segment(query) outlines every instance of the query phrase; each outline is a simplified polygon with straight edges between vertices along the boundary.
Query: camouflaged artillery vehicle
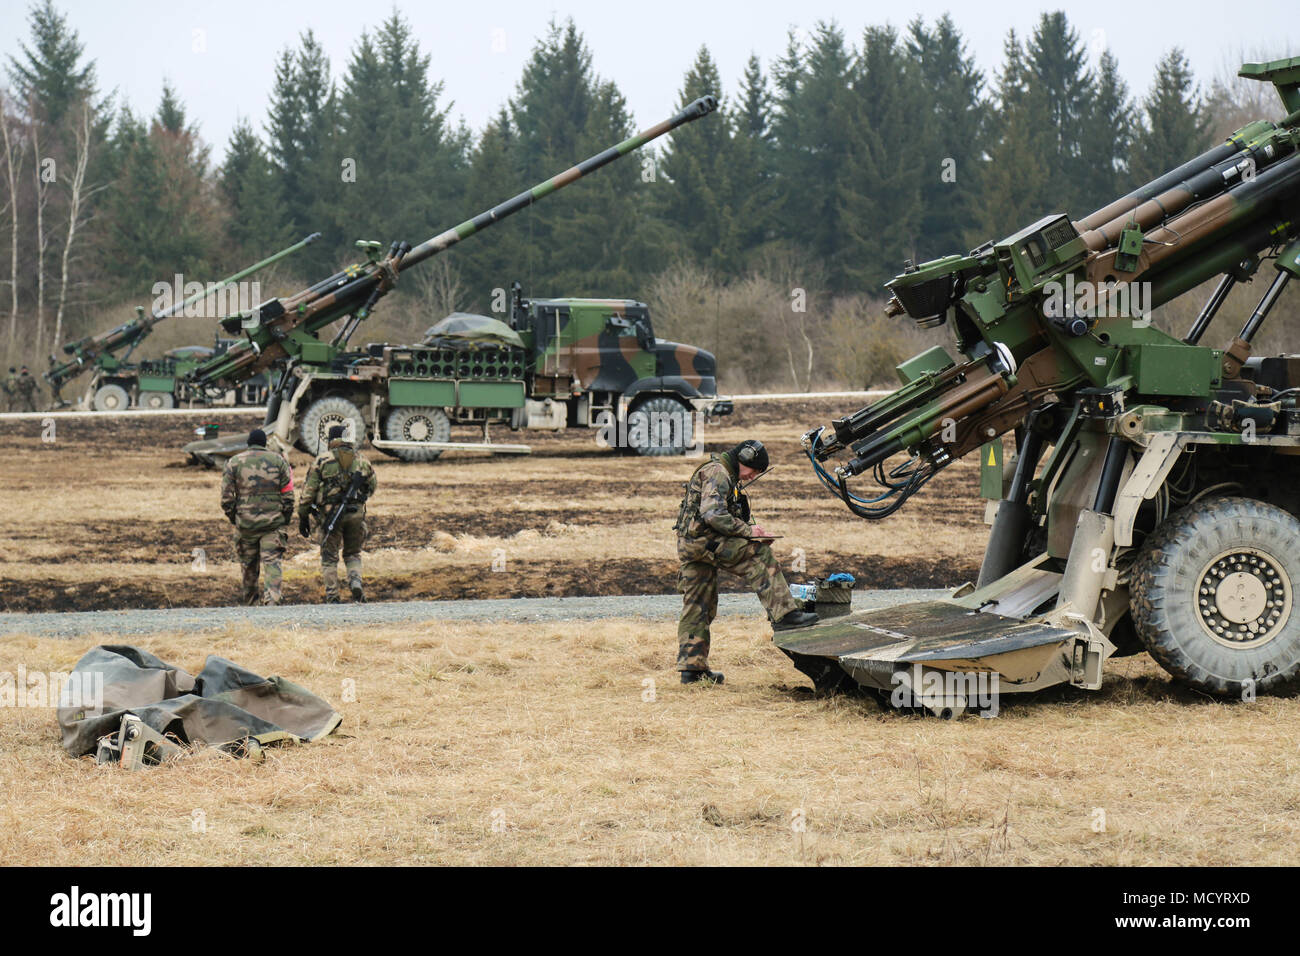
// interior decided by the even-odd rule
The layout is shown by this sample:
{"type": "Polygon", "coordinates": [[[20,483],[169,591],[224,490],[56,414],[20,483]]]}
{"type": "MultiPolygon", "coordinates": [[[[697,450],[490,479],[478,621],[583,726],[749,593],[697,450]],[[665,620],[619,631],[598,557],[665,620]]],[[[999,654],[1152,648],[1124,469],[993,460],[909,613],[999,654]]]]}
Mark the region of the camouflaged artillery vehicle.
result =
{"type": "MultiPolygon", "coordinates": [[[[242,332],[247,340],[192,372],[191,380],[200,385],[233,384],[267,369],[276,371],[264,429],[286,448],[293,444],[314,455],[323,448],[329,427],[342,424],[350,437],[368,436],[377,449],[406,460],[429,461],[448,448],[475,448],[498,452],[528,452],[527,445],[491,443],[487,426],[498,422],[517,429],[607,426],[615,436],[634,436],[636,450],[649,454],[678,452],[691,444],[692,413],[724,414],[731,406],[716,399],[714,356],[701,350],[656,340],[643,304],[620,300],[551,300],[526,302],[516,289],[509,325],[484,317],[452,316],[430,329],[423,344],[411,346],[372,345],[349,351],[348,340],[403,271],[684,124],[714,112],[717,100],[706,95],[688,105],[681,112],[415,247],[395,241],[384,255],[380,242],[359,242],[369,258],[284,300],[272,300],[221,322],[228,333],[242,332]],[[481,427],[481,442],[452,442],[449,429],[455,424],[481,427]],[[330,341],[317,334],[341,319],[342,325],[330,341]]],[[[242,435],[192,442],[183,450],[207,464],[244,448],[242,435]]]]}
{"type": "Polygon", "coordinates": [[[486,316],[455,313],[430,328],[420,346],[371,345],[361,352],[322,353],[323,361],[302,361],[295,369],[296,388],[280,407],[276,431],[313,455],[324,448],[329,427],[343,425],[348,435],[370,435],[373,447],[405,461],[432,461],[447,449],[472,448],[500,453],[527,453],[528,445],[493,442],[488,428],[495,424],[520,429],[596,428],[609,446],[628,448],[644,455],[681,454],[693,445],[696,417],[729,414],[732,403],[717,398],[715,357],[705,350],[655,338],[647,305],[631,300],[574,298],[527,300],[515,282],[509,324],[486,316]],[[481,442],[451,441],[452,425],[479,427],[481,442]]]}
{"type": "Polygon", "coordinates": [[[50,355],[50,367],[42,376],[50,384],[55,408],[73,404],[59,393],[64,386],[87,372],[92,373],[77,405],[101,411],[120,411],[128,408],[165,409],[179,405],[264,404],[266,400],[266,376],[259,376],[234,388],[200,387],[187,382],[187,375],[212,356],[224,352],[231,342],[218,338],[213,347],[191,346],[170,350],[160,358],[131,363],[131,356],[159,323],[181,314],[234,284],[283,259],[317,240],[321,234],[315,233],[286,248],[215,283],[198,284],[199,290],[163,309],[147,312],[140,306],[134,318],[107,331],[66,343],[61,349],[69,358],[62,361],[55,355],[50,355]]]}
{"type": "Polygon", "coordinates": [[[1252,122],[1209,151],[1078,221],[1056,214],[973,251],[910,267],[891,281],[887,315],[907,315],[926,328],[949,324],[960,359],[937,346],[897,367],[903,387],[877,402],[804,435],[804,447],[818,477],[855,515],[875,521],[894,512],[943,468],[972,451],[981,455],[992,527],[978,580],[942,600],[864,612],[775,637],[778,645],[821,690],[860,686],[949,717],[965,709],[973,682],[994,679],[999,693],[1022,693],[1060,684],[1098,689],[1107,658],[1146,651],[1175,678],[1205,693],[1245,697],[1294,687],[1300,671],[1300,355],[1252,356],[1251,342],[1300,265],[1300,58],[1243,66],[1240,75],[1274,83],[1288,113],[1280,122],[1252,122]],[[1200,343],[1233,287],[1257,276],[1268,284],[1250,315],[1237,321],[1222,350],[1200,343]],[[1217,277],[1218,285],[1181,339],[1152,326],[1148,311],[1217,277]],[[1001,435],[1014,432],[1017,455],[1003,467],[1001,435]],[[870,472],[880,489],[863,493],[853,480],[870,472]]]}

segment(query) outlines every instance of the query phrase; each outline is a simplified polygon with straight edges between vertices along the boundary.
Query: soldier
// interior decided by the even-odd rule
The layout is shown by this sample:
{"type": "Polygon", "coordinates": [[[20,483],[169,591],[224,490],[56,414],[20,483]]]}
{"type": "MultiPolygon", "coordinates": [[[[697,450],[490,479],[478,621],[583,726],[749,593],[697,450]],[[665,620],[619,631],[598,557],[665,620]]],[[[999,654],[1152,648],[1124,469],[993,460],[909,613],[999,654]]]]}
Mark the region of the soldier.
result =
{"type": "Polygon", "coordinates": [[[365,502],[376,490],[376,477],[370,463],[357,452],[352,444],[344,439],[344,426],[332,426],[328,433],[328,451],[314,462],[308,473],[298,509],[300,535],[310,537],[310,515],[314,505],[318,513],[322,535],[320,546],[325,603],[339,603],[339,586],[337,566],[341,546],[349,585],[354,602],[364,602],[361,549],[366,536],[365,502]],[[363,475],[360,489],[331,534],[324,536],[324,525],[345,495],[354,475],[363,475]]]}
{"type": "Polygon", "coordinates": [[[17,369],[10,366],[8,375],[3,384],[6,401],[6,411],[10,412],[14,411],[17,397],[17,369]]]}
{"type": "Polygon", "coordinates": [[[37,412],[35,397],[38,389],[36,381],[30,374],[28,368],[24,365],[17,380],[16,387],[18,394],[19,411],[37,412]]]}
{"type": "Polygon", "coordinates": [[[281,602],[281,560],[287,546],[287,527],[294,510],[293,471],[282,455],[266,449],[266,435],[262,429],[254,429],[248,436],[248,449],[233,456],[227,462],[223,476],[221,501],[223,510],[237,530],[236,547],[243,570],[243,603],[252,605],[258,600],[259,564],[264,574],[263,604],[275,605],[281,602]]]}
{"type": "Polygon", "coordinates": [[[683,685],[700,681],[722,684],[724,674],[709,670],[710,625],[716,615],[718,598],[717,571],[722,570],[742,578],[756,592],[776,630],[788,630],[817,623],[817,614],[801,611],[768,544],[771,538],[759,525],[750,523],[750,508],[741,483],[751,481],[768,468],[768,453],[760,441],[747,440],[701,465],[686,484],[686,491],[675,528],[678,532],[679,587],[684,599],[678,632],[679,640],[678,667],[683,685]]]}

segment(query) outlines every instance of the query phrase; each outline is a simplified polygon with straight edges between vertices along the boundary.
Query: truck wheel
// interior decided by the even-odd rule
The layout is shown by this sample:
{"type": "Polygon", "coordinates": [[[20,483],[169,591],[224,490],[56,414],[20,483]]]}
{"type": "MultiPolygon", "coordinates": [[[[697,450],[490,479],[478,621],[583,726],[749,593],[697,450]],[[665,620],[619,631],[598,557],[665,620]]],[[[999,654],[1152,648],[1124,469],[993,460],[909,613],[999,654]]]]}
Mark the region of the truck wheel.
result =
{"type": "Polygon", "coordinates": [[[693,419],[691,409],[676,399],[663,395],[644,400],[628,413],[626,434],[628,447],[645,456],[683,455],[694,443],[693,430],[693,419]]]}
{"type": "Polygon", "coordinates": [[[1212,694],[1240,696],[1245,692],[1275,692],[1289,687],[1300,670],[1300,615],[1295,612],[1295,588],[1300,585],[1299,520],[1276,506],[1245,498],[1218,498],[1198,502],[1173,515],[1147,540],[1133,571],[1130,605],[1138,636],[1153,658],[1174,677],[1212,694]]]}
{"type": "Polygon", "coordinates": [[[154,392],[142,392],[139,398],[139,407],[149,409],[169,409],[174,407],[174,401],[173,397],[170,393],[154,392]]]}
{"type": "MultiPolygon", "coordinates": [[[[400,407],[391,411],[384,422],[384,438],[389,441],[434,442],[447,442],[450,438],[450,420],[443,409],[430,407],[400,407]]],[[[402,448],[387,450],[395,457],[403,461],[424,462],[436,460],[442,453],[442,449],[423,449],[402,448]]]]}
{"type": "Polygon", "coordinates": [[[300,427],[300,441],[305,450],[314,457],[323,454],[328,450],[328,433],[330,428],[337,425],[344,425],[344,437],[358,446],[364,442],[366,435],[365,423],[359,409],[347,399],[338,395],[318,399],[310,405],[302,419],[300,427]]]}
{"type": "Polygon", "coordinates": [[[93,401],[94,409],[102,411],[117,411],[126,409],[130,405],[129,395],[124,387],[114,384],[109,384],[101,387],[96,391],[93,401]]]}

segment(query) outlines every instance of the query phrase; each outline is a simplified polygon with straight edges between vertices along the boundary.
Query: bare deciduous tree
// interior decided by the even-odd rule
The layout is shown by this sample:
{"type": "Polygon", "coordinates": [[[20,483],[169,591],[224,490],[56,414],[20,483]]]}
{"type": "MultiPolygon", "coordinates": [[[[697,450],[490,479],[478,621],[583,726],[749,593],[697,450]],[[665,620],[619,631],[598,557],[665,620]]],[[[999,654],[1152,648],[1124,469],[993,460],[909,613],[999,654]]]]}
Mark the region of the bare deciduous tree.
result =
{"type": "Polygon", "coordinates": [[[8,97],[0,92],[0,136],[3,142],[10,215],[11,237],[10,277],[11,297],[8,337],[8,353],[12,353],[15,344],[18,307],[18,273],[19,217],[17,184],[24,156],[21,141],[16,142],[16,136],[9,121],[8,97]]]}
{"type": "Polygon", "coordinates": [[[50,240],[44,229],[44,210],[49,198],[48,183],[45,179],[45,165],[40,153],[40,124],[34,104],[29,104],[28,115],[31,119],[30,127],[34,159],[34,176],[36,188],[36,203],[35,207],[36,227],[37,287],[35,347],[38,353],[41,351],[44,334],[45,276],[44,258],[50,240]]]}
{"type": "Polygon", "coordinates": [[[74,125],[74,138],[75,150],[73,175],[69,187],[68,225],[61,257],[61,274],[53,341],[56,347],[61,340],[69,279],[70,254],[79,226],[84,224],[83,211],[85,201],[95,190],[87,188],[85,180],[91,151],[91,109],[88,101],[82,101],[80,115],[76,117],[74,125]]]}

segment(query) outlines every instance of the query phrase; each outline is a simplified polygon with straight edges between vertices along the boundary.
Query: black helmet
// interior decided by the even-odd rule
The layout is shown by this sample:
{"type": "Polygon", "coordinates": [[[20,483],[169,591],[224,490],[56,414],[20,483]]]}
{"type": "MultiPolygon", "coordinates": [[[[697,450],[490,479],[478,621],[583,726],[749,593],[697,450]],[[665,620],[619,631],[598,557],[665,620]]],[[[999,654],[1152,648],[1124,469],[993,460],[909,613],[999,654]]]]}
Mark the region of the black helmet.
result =
{"type": "Polygon", "coordinates": [[[769,459],[767,451],[761,442],[757,440],[746,440],[733,448],[732,452],[738,464],[760,472],[766,471],[769,466],[769,459]]]}
{"type": "Polygon", "coordinates": [[[267,437],[263,430],[259,428],[255,428],[249,433],[247,443],[251,447],[255,446],[265,448],[267,437]]]}
{"type": "Polygon", "coordinates": [[[342,439],[344,436],[345,429],[343,425],[334,425],[329,428],[327,436],[328,440],[342,439]]]}

